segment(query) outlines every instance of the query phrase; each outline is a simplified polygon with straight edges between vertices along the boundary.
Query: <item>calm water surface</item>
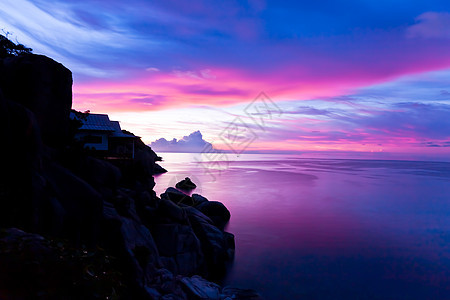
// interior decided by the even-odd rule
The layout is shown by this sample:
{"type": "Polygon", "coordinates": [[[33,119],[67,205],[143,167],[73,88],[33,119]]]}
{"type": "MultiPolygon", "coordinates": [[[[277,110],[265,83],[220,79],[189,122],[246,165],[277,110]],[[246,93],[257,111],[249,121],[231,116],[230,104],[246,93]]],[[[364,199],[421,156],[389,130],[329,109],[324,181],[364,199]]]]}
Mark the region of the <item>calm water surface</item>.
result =
{"type": "Polygon", "coordinates": [[[196,154],[179,154],[161,153],[165,161],[161,163],[170,172],[156,177],[156,190],[158,194],[188,175],[199,186],[194,192],[201,194],[209,199],[223,202],[231,211],[232,217],[226,230],[234,234],[236,238],[236,255],[233,267],[225,280],[225,284],[258,289],[266,299],[450,299],[450,163],[428,162],[305,158],[293,155],[268,155],[244,154],[239,156],[227,155],[228,163],[217,161],[213,162],[202,159],[196,154]]]}

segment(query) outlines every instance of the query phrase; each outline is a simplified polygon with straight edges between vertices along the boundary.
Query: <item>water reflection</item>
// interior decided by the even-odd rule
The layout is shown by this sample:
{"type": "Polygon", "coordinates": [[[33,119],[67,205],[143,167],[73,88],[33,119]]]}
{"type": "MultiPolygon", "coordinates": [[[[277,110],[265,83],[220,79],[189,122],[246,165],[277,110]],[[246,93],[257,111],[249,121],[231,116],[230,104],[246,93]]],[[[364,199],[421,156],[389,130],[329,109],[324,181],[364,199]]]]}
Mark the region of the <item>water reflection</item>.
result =
{"type": "Polygon", "coordinates": [[[242,155],[237,160],[230,163],[230,167],[213,180],[193,158],[195,154],[165,155],[164,167],[170,171],[156,178],[156,191],[161,192],[178,176],[182,179],[188,175],[200,188],[194,192],[202,194],[211,200],[221,201],[231,210],[232,218],[227,230],[236,235],[236,257],[233,269],[226,280],[227,284],[250,287],[261,291],[269,299],[400,299],[450,299],[449,281],[450,275],[450,222],[448,216],[450,212],[450,163],[354,160],[302,159],[277,155],[270,156],[242,155]]]}

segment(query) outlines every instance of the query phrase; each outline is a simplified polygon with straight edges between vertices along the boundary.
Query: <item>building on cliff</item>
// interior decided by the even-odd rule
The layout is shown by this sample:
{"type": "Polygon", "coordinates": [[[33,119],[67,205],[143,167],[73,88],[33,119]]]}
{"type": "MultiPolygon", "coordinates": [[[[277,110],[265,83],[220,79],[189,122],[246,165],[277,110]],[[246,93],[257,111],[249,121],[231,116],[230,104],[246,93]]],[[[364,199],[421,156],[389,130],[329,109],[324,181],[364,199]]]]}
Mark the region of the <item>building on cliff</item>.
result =
{"type": "Polygon", "coordinates": [[[75,113],[71,112],[70,117],[72,119],[76,119],[82,122],[82,126],[80,127],[75,135],[75,139],[83,142],[85,148],[93,151],[98,155],[108,159],[134,159],[135,153],[135,141],[141,137],[123,132],[118,121],[111,121],[107,114],[89,114],[84,118],[79,118],[75,113]]]}

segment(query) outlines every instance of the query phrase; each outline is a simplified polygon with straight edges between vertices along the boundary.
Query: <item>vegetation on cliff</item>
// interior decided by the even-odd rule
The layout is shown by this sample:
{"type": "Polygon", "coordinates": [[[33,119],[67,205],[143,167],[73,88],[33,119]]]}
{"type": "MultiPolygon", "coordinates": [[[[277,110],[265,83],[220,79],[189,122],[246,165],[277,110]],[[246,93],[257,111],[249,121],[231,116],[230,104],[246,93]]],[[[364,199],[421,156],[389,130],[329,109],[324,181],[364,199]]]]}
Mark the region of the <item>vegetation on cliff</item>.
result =
{"type": "Polygon", "coordinates": [[[30,54],[32,51],[32,49],[27,47],[22,44],[18,43],[17,44],[8,39],[6,36],[0,34],[0,58],[4,58],[10,56],[17,56],[21,54],[30,54]]]}

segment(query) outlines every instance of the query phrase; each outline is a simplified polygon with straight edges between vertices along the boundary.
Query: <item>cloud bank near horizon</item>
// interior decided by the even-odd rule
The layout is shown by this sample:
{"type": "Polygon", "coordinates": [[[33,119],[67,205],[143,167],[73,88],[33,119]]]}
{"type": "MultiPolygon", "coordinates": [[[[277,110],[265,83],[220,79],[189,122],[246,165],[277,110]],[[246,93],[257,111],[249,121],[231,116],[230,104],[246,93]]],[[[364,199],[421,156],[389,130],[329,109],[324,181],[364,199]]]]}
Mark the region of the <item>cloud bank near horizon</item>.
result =
{"type": "Polygon", "coordinates": [[[212,148],[212,144],[204,140],[202,135],[200,131],[196,131],[178,140],[175,137],[171,140],[166,140],[165,138],[161,138],[153,142],[149,145],[154,151],[165,152],[174,152],[195,153],[199,153],[206,150],[212,148]]]}
{"type": "Polygon", "coordinates": [[[74,75],[74,109],[128,116],[150,114],[158,123],[143,117],[141,125],[126,116],[122,122],[131,124],[130,130],[142,136],[181,136],[180,130],[191,132],[199,129],[211,140],[222,130],[227,118],[208,119],[200,108],[207,107],[211,110],[226,110],[229,115],[239,115],[246,104],[263,91],[290,113],[251,146],[261,149],[278,148],[299,150],[307,147],[317,149],[365,148],[369,143],[373,149],[379,145],[399,148],[414,145],[421,149],[445,149],[449,139],[446,118],[450,87],[448,76],[450,69],[450,3],[438,0],[408,2],[407,6],[386,1],[371,1],[321,2],[259,0],[216,2],[197,0],[187,2],[178,0],[153,1],[135,0],[126,1],[24,0],[4,0],[0,8],[0,28],[10,32],[20,42],[61,62],[72,70],[74,75]],[[172,117],[179,109],[185,112],[184,116],[172,117]],[[338,102],[342,107],[332,108],[338,102]]]}

